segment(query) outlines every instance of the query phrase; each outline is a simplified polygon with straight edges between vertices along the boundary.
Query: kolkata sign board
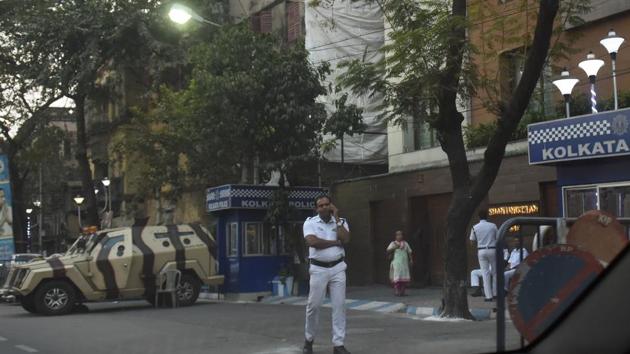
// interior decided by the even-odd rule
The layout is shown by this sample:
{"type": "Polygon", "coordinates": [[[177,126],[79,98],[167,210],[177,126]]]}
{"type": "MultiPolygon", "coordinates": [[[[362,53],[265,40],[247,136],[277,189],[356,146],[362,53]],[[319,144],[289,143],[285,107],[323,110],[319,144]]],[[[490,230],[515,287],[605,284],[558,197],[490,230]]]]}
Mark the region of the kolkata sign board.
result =
{"type": "MultiPolygon", "coordinates": [[[[272,204],[274,193],[279,188],[274,186],[232,185],[224,185],[206,189],[206,211],[210,212],[229,209],[268,209],[272,204]]],[[[315,187],[286,187],[289,194],[288,199],[289,205],[297,209],[310,210],[315,209],[315,197],[326,193],[327,189],[315,187]]]]}
{"type": "Polygon", "coordinates": [[[9,260],[15,251],[12,222],[12,205],[11,188],[9,178],[9,168],[8,159],[6,154],[0,154],[0,218],[0,260],[9,260]]]}
{"type": "Polygon", "coordinates": [[[532,124],[528,125],[528,152],[530,164],[540,164],[626,155],[630,155],[630,109],[624,109],[570,118],[532,124]]]}

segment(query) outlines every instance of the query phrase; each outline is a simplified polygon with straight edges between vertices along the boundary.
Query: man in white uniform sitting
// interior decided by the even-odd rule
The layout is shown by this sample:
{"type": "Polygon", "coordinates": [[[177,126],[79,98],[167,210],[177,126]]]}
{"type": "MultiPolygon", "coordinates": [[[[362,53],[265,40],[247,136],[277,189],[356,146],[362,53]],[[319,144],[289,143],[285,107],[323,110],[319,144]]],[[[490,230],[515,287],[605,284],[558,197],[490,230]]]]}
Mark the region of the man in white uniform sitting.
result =
{"type": "MultiPolygon", "coordinates": [[[[504,273],[504,286],[506,291],[510,290],[509,289],[509,283],[511,278],[514,274],[517,266],[521,263],[521,248],[516,247],[512,251],[508,260],[508,264],[504,273]]],[[[522,251],[522,259],[524,260],[528,255],[527,249],[523,248],[522,251]]]]}
{"type": "Polygon", "coordinates": [[[339,217],[337,208],[331,202],[330,196],[321,196],[315,199],[317,215],[307,219],[303,226],[303,232],[306,242],[309,247],[310,272],[310,288],[306,310],[304,354],[313,354],[313,342],[316,335],[319,319],[319,312],[328,287],[332,308],[332,318],[334,354],[350,354],[344,346],[346,322],[345,306],[346,276],[345,270],[347,266],[344,260],[345,253],[343,245],[350,241],[350,233],[348,224],[344,219],[339,217]]]}

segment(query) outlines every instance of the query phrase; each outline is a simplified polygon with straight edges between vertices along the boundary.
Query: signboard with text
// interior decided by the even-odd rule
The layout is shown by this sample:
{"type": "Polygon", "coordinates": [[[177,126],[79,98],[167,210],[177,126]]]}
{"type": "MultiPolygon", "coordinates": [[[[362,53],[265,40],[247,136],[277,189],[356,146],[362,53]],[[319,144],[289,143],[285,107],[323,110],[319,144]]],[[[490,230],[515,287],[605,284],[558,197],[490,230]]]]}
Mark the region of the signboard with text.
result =
{"type": "Polygon", "coordinates": [[[15,251],[13,234],[12,203],[11,189],[9,179],[9,170],[8,159],[5,154],[0,154],[0,260],[9,260],[15,251]]]}
{"type": "Polygon", "coordinates": [[[530,164],[540,164],[626,155],[630,155],[630,109],[611,111],[565,119],[537,123],[528,125],[528,151],[530,164]]]}
{"type": "MultiPolygon", "coordinates": [[[[209,212],[228,209],[267,209],[271,206],[274,194],[279,188],[275,186],[253,185],[225,185],[217,187],[208,188],[206,192],[206,211],[209,212]]],[[[326,193],[326,189],[315,187],[288,187],[285,189],[289,192],[288,199],[288,203],[292,208],[311,210],[315,209],[315,203],[314,199],[318,196],[326,193]]]]}

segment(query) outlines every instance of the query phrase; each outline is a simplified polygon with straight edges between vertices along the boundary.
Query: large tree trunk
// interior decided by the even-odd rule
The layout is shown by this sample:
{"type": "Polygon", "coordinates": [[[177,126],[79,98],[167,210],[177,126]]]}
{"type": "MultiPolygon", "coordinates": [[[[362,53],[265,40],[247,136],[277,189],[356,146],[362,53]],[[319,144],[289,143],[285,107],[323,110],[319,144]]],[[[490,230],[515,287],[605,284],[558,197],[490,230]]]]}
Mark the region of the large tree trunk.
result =
{"type": "MultiPolygon", "coordinates": [[[[448,156],[453,188],[453,195],[449,209],[448,216],[445,269],[446,277],[444,288],[444,306],[440,316],[470,318],[468,307],[466,290],[467,272],[466,241],[469,223],[475,210],[487,194],[495,180],[505,153],[505,148],[522,117],[540,76],[549,49],[554,20],[559,6],[559,0],[541,0],[534,38],[526,60],[523,75],[512,97],[505,104],[498,121],[498,129],[491,139],[484,155],[484,162],[480,171],[475,178],[471,179],[461,128],[462,116],[456,110],[456,95],[454,90],[460,75],[457,65],[461,65],[461,43],[465,37],[461,31],[455,30],[450,49],[451,53],[442,80],[442,89],[439,95],[440,116],[438,126],[442,148],[448,156]]],[[[453,16],[461,16],[465,11],[465,0],[453,0],[453,16]]]]}
{"type": "Polygon", "coordinates": [[[87,215],[84,221],[82,222],[83,226],[99,225],[99,219],[91,168],[87,156],[87,142],[85,116],[85,96],[80,95],[73,97],[76,107],[77,139],[77,146],[76,157],[79,167],[79,172],[82,184],[83,192],[83,196],[85,199],[85,203],[87,210],[87,215]]]}

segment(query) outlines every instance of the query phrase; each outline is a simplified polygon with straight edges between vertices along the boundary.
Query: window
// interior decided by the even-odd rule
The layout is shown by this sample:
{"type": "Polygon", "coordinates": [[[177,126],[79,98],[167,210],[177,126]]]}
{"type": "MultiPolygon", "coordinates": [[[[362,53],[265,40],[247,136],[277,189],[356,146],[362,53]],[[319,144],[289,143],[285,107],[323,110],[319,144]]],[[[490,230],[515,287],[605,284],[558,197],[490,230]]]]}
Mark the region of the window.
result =
{"type": "Polygon", "coordinates": [[[226,244],[227,250],[226,255],[229,257],[237,256],[238,252],[238,223],[229,223],[226,227],[226,244]]]}
{"type": "Polygon", "coordinates": [[[292,43],[301,37],[303,33],[302,26],[302,17],[301,15],[303,2],[287,2],[287,42],[292,43]]]}
{"type": "Polygon", "coordinates": [[[269,227],[264,227],[264,223],[245,223],[245,232],[244,243],[245,241],[244,250],[245,250],[244,255],[270,255],[274,254],[272,244],[271,231],[269,227]]]}
{"type": "Polygon", "coordinates": [[[253,32],[260,33],[271,33],[272,29],[272,13],[269,9],[258,13],[250,17],[250,24],[253,32]]]}
{"type": "Polygon", "coordinates": [[[416,121],[413,125],[413,130],[414,150],[421,150],[431,148],[437,146],[438,144],[436,137],[436,133],[434,129],[432,129],[426,121],[416,121]]]}
{"type": "Polygon", "coordinates": [[[571,187],[563,189],[564,199],[564,208],[566,217],[578,217],[588,210],[603,210],[608,212],[617,217],[630,217],[630,182],[618,184],[607,184],[588,186],[571,187]]]}
{"type": "MultiPolygon", "coordinates": [[[[523,70],[527,53],[521,48],[501,54],[499,59],[499,63],[501,72],[500,89],[501,99],[506,102],[512,95],[521,79],[523,74],[523,70]]],[[[533,93],[527,109],[527,113],[543,116],[555,116],[555,103],[553,99],[554,92],[551,77],[551,67],[545,63],[538,83],[533,93]]]]}

